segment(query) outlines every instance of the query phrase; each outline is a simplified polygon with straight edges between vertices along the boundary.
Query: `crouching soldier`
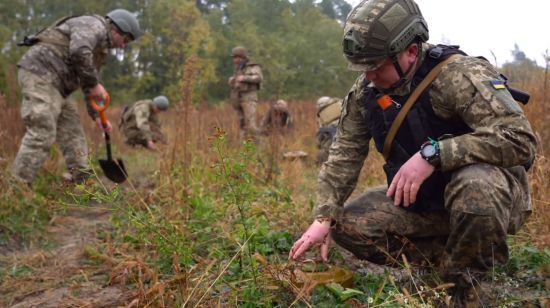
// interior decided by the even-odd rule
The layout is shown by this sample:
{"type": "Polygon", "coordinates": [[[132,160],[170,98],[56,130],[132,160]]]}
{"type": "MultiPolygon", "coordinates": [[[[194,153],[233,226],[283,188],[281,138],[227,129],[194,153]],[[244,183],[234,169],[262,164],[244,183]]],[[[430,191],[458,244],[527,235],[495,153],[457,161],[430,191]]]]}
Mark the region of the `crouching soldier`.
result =
{"type": "Polygon", "coordinates": [[[265,135],[269,135],[278,132],[283,133],[287,132],[291,128],[293,124],[291,115],[289,111],[287,102],[281,99],[279,99],[276,103],[272,105],[266,114],[262,121],[261,126],[261,132],[265,135]]]}
{"type": "Polygon", "coordinates": [[[124,142],[129,145],[134,146],[141,145],[151,150],[156,150],[157,148],[156,144],[159,142],[165,142],[165,137],[160,130],[161,124],[158,118],[158,113],[167,110],[169,105],[168,99],[164,96],[158,96],[151,100],[141,100],[136,102],[130,108],[126,108],[123,112],[119,126],[124,137],[124,142]]]}
{"type": "Polygon", "coordinates": [[[332,143],[333,138],[335,134],[339,118],[341,113],[342,103],[341,99],[325,96],[323,96],[317,100],[316,104],[317,114],[317,121],[319,125],[319,128],[316,135],[316,140],[318,152],[317,153],[317,164],[321,165],[323,163],[327,160],[329,153],[329,149],[332,143]]]}

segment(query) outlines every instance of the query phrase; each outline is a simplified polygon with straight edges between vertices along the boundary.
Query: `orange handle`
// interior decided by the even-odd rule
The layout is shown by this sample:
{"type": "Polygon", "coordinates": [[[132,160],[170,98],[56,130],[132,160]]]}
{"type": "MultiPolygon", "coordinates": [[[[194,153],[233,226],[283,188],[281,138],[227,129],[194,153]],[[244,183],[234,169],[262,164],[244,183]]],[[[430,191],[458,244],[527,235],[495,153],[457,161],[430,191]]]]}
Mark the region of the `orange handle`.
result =
{"type": "Polygon", "coordinates": [[[107,125],[107,119],[105,111],[109,107],[110,103],[110,97],[108,93],[104,99],[102,106],[98,104],[95,99],[91,98],[90,99],[90,103],[93,109],[97,111],[99,114],[101,121],[102,125],[107,125]]]}

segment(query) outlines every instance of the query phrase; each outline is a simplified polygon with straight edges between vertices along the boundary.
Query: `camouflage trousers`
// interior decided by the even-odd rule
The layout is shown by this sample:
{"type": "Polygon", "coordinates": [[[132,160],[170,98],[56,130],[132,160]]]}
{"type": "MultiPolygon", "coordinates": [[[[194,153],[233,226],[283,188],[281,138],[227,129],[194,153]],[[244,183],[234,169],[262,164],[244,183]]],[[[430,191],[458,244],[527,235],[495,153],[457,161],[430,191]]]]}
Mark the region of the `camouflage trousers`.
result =
{"type": "MultiPolygon", "coordinates": [[[[143,145],[141,146],[147,147],[148,140],[144,133],[137,128],[124,128],[121,130],[124,137],[124,142],[129,145],[134,146],[143,145]]],[[[151,140],[156,143],[166,143],[166,138],[159,128],[156,125],[150,124],[151,132],[151,140]]]]}
{"type": "Polygon", "coordinates": [[[336,125],[328,125],[320,128],[319,129],[316,135],[316,142],[318,150],[316,157],[316,161],[318,165],[322,164],[328,159],[330,146],[332,145],[333,137],[336,132],[336,125]]]}
{"type": "Polygon", "coordinates": [[[405,254],[409,261],[417,265],[434,265],[438,267],[444,279],[462,285],[472,284],[472,277],[481,278],[496,263],[502,263],[508,260],[507,234],[514,234],[524,223],[530,213],[531,205],[526,174],[522,167],[505,169],[485,164],[477,164],[461,168],[455,172],[445,191],[445,210],[434,212],[413,212],[394,206],[392,200],[386,196],[386,187],[372,188],[346,205],[331,234],[335,242],[361,259],[365,259],[378,264],[396,265],[401,261],[400,254],[405,254]]]}
{"type": "Polygon", "coordinates": [[[256,110],[258,98],[257,97],[257,92],[253,91],[254,92],[239,93],[239,97],[232,100],[232,106],[237,112],[239,123],[241,129],[247,137],[253,137],[259,134],[259,130],[257,125],[257,121],[256,110]]]}
{"type": "Polygon", "coordinates": [[[26,128],[26,132],[23,138],[13,165],[12,173],[19,179],[31,184],[37,173],[47,158],[54,141],[59,144],[66,162],[67,166],[74,176],[78,177],[81,172],[88,169],[88,163],[87,159],[88,153],[86,141],[75,101],[63,98],[57,89],[49,82],[36,75],[20,68],[18,74],[19,84],[22,90],[22,100],[21,115],[26,128]]]}

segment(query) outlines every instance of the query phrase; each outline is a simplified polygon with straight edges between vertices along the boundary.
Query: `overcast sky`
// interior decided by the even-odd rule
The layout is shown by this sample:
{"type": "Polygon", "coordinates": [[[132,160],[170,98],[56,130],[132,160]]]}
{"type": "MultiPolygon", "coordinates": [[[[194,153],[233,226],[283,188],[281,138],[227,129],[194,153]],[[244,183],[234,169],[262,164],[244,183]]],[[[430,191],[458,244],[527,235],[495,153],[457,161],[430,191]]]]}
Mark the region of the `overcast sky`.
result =
{"type": "MultiPolygon", "coordinates": [[[[511,52],[515,42],[528,58],[536,60],[539,65],[544,66],[544,60],[542,55],[548,49],[550,53],[550,6],[550,1],[540,0],[524,0],[520,1],[510,0],[415,0],[427,21],[430,32],[430,43],[447,43],[460,45],[462,49],[471,55],[481,55],[489,59],[494,65],[494,58],[491,54],[491,50],[495,54],[499,65],[512,60],[511,52]]],[[[361,0],[347,0],[354,7],[361,0]]]]}

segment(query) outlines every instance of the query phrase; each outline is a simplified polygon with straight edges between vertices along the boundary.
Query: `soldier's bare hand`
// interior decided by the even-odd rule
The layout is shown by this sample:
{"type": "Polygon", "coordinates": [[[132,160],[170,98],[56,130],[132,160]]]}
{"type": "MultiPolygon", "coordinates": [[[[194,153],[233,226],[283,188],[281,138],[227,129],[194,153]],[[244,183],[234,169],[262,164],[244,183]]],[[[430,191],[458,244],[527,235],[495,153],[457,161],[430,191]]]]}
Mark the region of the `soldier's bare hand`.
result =
{"type": "Polygon", "coordinates": [[[400,205],[402,201],[404,206],[406,207],[415,202],[419,188],[424,181],[434,172],[435,168],[421,157],[420,153],[416,153],[401,167],[393,179],[387,191],[387,197],[394,197],[394,205],[400,205]]]}
{"type": "Polygon", "coordinates": [[[245,77],[244,75],[241,75],[237,76],[235,80],[238,82],[242,82],[245,81],[245,77]]]}
{"type": "Polygon", "coordinates": [[[153,151],[156,151],[157,150],[157,146],[156,146],[155,142],[154,142],[150,140],[150,141],[147,142],[147,148],[153,151]]]}
{"type": "Polygon", "coordinates": [[[96,119],[96,123],[97,123],[100,129],[107,133],[111,133],[112,131],[112,126],[109,120],[108,119],[106,123],[104,126],[101,122],[101,120],[98,116],[96,119]]]}
{"type": "Polygon", "coordinates": [[[103,101],[108,95],[108,94],[102,85],[103,84],[98,83],[97,85],[90,89],[89,88],[88,95],[88,96],[98,101],[103,101]]]}
{"type": "Polygon", "coordinates": [[[306,231],[299,240],[295,242],[291,249],[289,253],[289,259],[294,260],[299,258],[310,248],[315,245],[321,244],[321,256],[324,261],[328,261],[328,253],[331,240],[329,234],[330,226],[330,222],[328,221],[319,222],[318,220],[315,220],[306,231]]]}

